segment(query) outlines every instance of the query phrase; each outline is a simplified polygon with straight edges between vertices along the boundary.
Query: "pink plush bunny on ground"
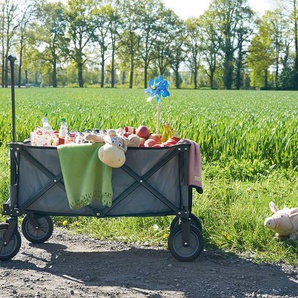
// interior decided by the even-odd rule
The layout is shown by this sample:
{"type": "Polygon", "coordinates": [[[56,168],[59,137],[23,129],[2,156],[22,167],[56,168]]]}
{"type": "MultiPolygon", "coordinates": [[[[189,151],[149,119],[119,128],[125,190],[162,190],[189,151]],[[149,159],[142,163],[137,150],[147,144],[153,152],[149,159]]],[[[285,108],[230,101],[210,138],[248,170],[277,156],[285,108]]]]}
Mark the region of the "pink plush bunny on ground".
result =
{"type": "Polygon", "coordinates": [[[284,207],[283,209],[279,210],[273,202],[269,202],[269,206],[271,210],[274,214],[272,216],[265,219],[264,225],[269,228],[276,232],[275,236],[279,238],[283,236],[288,236],[292,240],[296,240],[298,237],[298,207],[289,209],[290,208],[284,207]]]}

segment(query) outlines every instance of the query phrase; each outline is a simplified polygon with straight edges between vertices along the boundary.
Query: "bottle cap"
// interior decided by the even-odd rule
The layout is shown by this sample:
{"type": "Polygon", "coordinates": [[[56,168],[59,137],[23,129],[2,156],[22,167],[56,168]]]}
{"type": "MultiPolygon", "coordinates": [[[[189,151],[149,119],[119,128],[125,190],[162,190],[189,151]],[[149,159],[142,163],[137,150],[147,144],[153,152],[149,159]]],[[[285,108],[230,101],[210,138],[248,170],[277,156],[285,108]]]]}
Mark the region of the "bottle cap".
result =
{"type": "Polygon", "coordinates": [[[66,118],[61,118],[61,121],[66,122],[66,118]]]}

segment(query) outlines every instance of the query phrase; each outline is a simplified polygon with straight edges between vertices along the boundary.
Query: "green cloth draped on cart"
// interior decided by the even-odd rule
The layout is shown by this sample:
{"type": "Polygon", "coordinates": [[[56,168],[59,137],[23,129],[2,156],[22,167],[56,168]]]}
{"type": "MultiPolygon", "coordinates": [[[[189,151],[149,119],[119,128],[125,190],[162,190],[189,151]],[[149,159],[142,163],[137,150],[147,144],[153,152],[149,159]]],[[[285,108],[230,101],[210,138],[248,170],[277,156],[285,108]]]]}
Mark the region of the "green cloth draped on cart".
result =
{"type": "Polygon", "coordinates": [[[84,144],[71,144],[61,145],[57,147],[62,173],[70,208],[77,209],[89,205],[94,201],[100,202],[103,206],[111,206],[113,193],[112,188],[112,168],[102,163],[98,157],[98,149],[105,144],[103,143],[88,143],[84,144]]]}

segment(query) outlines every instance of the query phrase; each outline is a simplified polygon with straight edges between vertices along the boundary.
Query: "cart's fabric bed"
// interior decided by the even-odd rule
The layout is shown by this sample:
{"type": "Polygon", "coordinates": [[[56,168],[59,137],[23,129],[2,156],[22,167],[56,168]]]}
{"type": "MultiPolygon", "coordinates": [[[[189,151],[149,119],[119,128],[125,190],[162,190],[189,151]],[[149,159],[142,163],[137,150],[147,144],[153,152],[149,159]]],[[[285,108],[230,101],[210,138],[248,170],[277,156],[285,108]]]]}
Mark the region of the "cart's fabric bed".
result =
{"type": "Polygon", "coordinates": [[[55,215],[111,216],[143,216],[175,214],[182,206],[189,208],[189,197],[187,181],[188,169],[188,158],[189,144],[183,144],[166,148],[129,148],[126,153],[126,162],[123,167],[112,170],[112,178],[113,198],[111,207],[107,207],[98,202],[79,209],[70,209],[61,171],[57,148],[47,147],[35,147],[25,144],[20,144],[18,150],[19,154],[17,192],[19,209],[23,209],[26,214],[27,212],[55,215]]]}

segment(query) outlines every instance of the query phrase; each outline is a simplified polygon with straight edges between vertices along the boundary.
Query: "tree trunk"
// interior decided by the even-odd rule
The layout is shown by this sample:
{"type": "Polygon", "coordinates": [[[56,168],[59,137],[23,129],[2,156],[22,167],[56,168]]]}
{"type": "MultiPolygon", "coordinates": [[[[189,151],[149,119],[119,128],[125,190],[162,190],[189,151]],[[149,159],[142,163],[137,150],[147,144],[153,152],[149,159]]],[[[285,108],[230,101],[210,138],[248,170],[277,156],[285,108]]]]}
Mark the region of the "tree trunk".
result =
{"type": "Polygon", "coordinates": [[[134,55],[135,57],[134,45],[133,40],[131,40],[130,45],[130,67],[129,84],[129,88],[133,88],[133,80],[135,64],[134,63],[134,55]]]}
{"type": "Polygon", "coordinates": [[[54,59],[53,68],[52,81],[53,81],[52,83],[54,88],[57,88],[57,65],[56,58],[54,59]]]}
{"type": "MultiPolygon", "coordinates": [[[[8,61],[9,60],[5,59],[5,69],[4,80],[4,84],[7,89],[8,86],[8,61]]],[[[8,55],[5,56],[8,57],[8,55]]]]}
{"type": "Polygon", "coordinates": [[[20,50],[19,61],[18,77],[18,88],[21,88],[22,78],[22,61],[23,51],[22,40],[21,42],[20,50]]]}
{"type": "Polygon", "coordinates": [[[29,84],[28,83],[28,70],[25,70],[25,85],[29,84]]]}
{"type": "Polygon", "coordinates": [[[84,83],[83,80],[83,63],[79,62],[77,66],[78,66],[78,79],[79,87],[82,88],[83,88],[84,83]]]}
{"type": "Polygon", "coordinates": [[[214,89],[214,75],[213,70],[210,74],[210,86],[211,90],[214,89]]]}
{"type": "Polygon", "coordinates": [[[121,77],[121,84],[124,85],[126,80],[126,71],[123,71],[121,77]]]}
{"type": "Polygon", "coordinates": [[[194,77],[194,89],[198,89],[198,73],[196,65],[195,64],[195,68],[193,73],[194,77]]]}
{"type": "Polygon", "coordinates": [[[224,83],[225,87],[227,90],[231,90],[232,89],[233,71],[233,55],[231,52],[227,52],[225,57],[224,66],[224,83]]]}
{"type": "Polygon", "coordinates": [[[241,64],[242,66],[240,59],[239,59],[237,64],[236,77],[236,89],[239,90],[241,89],[242,83],[242,79],[241,64]]]}
{"type": "Polygon", "coordinates": [[[129,88],[133,88],[133,84],[134,68],[134,64],[133,59],[131,60],[130,71],[129,84],[129,88]]]}
{"type": "Polygon", "coordinates": [[[175,85],[177,89],[180,89],[180,81],[179,72],[177,71],[175,71],[175,85]]]}
{"type": "Polygon", "coordinates": [[[277,55],[276,60],[276,64],[275,79],[275,89],[278,90],[279,88],[279,59],[277,55]]]}
{"type": "Polygon", "coordinates": [[[238,55],[236,67],[237,67],[236,72],[236,89],[239,90],[240,90],[243,82],[242,77],[242,62],[243,58],[242,51],[242,46],[240,46],[239,53],[238,55]]]}
{"type": "Polygon", "coordinates": [[[174,70],[175,74],[175,85],[177,89],[180,89],[180,83],[179,68],[179,64],[176,64],[175,67],[175,72],[174,70]]]}
{"type": "Polygon", "coordinates": [[[194,89],[198,89],[198,81],[197,76],[197,72],[196,69],[193,73],[193,79],[194,85],[194,89]]]}
{"type": "Polygon", "coordinates": [[[265,89],[267,90],[268,88],[268,71],[269,70],[265,69],[264,84],[265,89]]]}
{"type": "Polygon", "coordinates": [[[115,84],[115,47],[113,43],[112,49],[112,53],[111,68],[111,88],[114,88],[115,84]]]}
{"type": "Polygon", "coordinates": [[[148,67],[147,63],[145,63],[144,70],[144,88],[147,88],[148,84],[147,81],[148,83],[148,67]]]}
{"type": "Polygon", "coordinates": [[[5,61],[4,54],[2,54],[2,77],[1,75],[2,79],[2,87],[3,89],[5,85],[4,82],[5,67],[5,61]]]}
{"type": "Polygon", "coordinates": [[[105,73],[105,55],[102,49],[101,62],[101,74],[100,87],[103,88],[104,88],[104,83],[105,75],[104,71],[105,73]]]}
{"type": "Polygon", "coordinates": [[[105,67],[103,63],[102,62],[101,69],[101,74],[100,87],[103,88],[104,88],[105,72],[104,74],[105,70],[105,67]]]}

